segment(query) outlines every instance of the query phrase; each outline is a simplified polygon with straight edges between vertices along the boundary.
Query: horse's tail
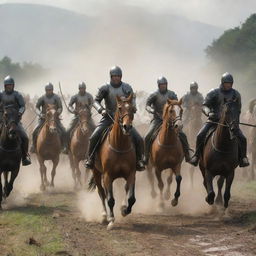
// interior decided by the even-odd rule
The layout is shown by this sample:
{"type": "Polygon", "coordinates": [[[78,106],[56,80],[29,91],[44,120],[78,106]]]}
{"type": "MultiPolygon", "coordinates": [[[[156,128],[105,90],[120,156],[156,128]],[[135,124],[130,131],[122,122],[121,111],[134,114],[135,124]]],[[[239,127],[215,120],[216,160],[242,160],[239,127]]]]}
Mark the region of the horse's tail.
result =
{"type": "Polygon", "coordinates": [[[96,188],[96,183],[93,175],[92,175],[88,183],[88,190],[89,192],[93,192],[96,188]]]}

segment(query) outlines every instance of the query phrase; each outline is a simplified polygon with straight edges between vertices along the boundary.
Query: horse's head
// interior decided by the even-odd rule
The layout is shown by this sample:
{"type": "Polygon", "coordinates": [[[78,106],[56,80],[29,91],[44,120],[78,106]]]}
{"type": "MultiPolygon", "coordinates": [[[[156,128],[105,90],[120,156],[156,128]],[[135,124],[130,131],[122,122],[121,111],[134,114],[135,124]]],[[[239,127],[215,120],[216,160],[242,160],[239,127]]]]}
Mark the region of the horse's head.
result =
{"type": "Polygon", "coordinates": [[[80,104],[82,103],[78,104],[77,108],[77,112],[79,119],[80,127],[83,134],[85,134],[88,130],[88,125],[89,127],[88,123],[91,117],[90,109],[89,108],[86,104],[80,104]]]}
{"type": "Polygon", "coordinates": [[[18,125],[20,118],[18,111],[13,105],[9,105],[4,107],[3,118],[3,123],[5,127],[7,132],[7,136],[11,139],[16,139],[18,132],[18,125]]]}
{"type": "Polygon", "coordinates": [[[239,113],[237,113],[237,99],[235,98],[230,99],[232,100],[228,100],[224,99],[224,103],[222,109],[222,115],[221,122],[222,122],[228,127],[230,134],[230,139],[233,139],[235,136],[235,132],[238,130],[239,126],[239,113]]]}
{"type": "Polygon", "coordinates": [[[117,102],[117,108],[118,122],[121,128],[124,135],[129,135],[132,128],[132,124],[134,116],[135,111],[135,107],[133,104],[133,100],[134,94],[129,94],[131,95],[127,98],[117,96],[116,98],[117,102]]]}
{"type": "Polygon", "coordinates": [[[56,121],[58,117],[58,116],[55,105],[51,104],[48,104],[46,108],[46,112],[45,119],[46,124],[49,128],[49,130],[51,133],[55,133],[57,132],[57,128],[56,121]]]}
{"type": "Polygon", "coordinates": [[[172,100],[168,99],[164,107],[163,114],[163,121],[166,121],[168,126],[168,128],[178,130],[179,126],[177,122],[180,120],[181,120],[183,111],[181,104],[182,106],[182,98],[180,101],[174,100],[172,100]],[[178,106],[180,110],[179,115],[177,116],[175,108],[175,106],[178,106]]]}

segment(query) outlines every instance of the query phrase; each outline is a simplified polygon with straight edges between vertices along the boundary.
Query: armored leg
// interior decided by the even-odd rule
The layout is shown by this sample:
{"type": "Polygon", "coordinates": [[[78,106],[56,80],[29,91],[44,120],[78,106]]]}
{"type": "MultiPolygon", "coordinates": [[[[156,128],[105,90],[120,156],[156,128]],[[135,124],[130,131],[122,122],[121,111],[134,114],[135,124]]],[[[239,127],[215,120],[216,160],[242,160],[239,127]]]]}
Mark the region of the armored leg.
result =
{"type": "Polygon", "coordinates": [[[143,160],[144,150],[144,143],[142,138],[135,128],[132,128],[131,133],[131,135],[133,139],[135,147],[136,153],[136,166],[138,171],[144,170],[145,168],[143,160]]]}
{"type": "Polygon", "coordinates": [[[94,165],[95,155],[97,149],[100,141],[101,136],[104,130],[109,127],[112,123],[112,120],[108,117],[103,117],[98,125],[90,137],[89,142],[88,153],[88,157],[85,163],[85,167],[89,169],[92,169],[94,165]]]}
{"type": "Polygon", "coordinates": [[[197,136],[196,143],[196,147],[194,155],[190,161],[188,162],[195,166],[197,166],[199,161],[200,155],[202,153],[204,144],[205,138],[209,130],[212,126],[215,126],[215,124],[209,123],[205,123],[204,125],[199,132],[197,136]]]}
{"type": "Polygon", "coordinates": [[[191,156],[190,153],[192,150],[190,148],[187,138],[186,134],[182,131],[179,132],[179,137],[182,144],[183,149],[185,157],[185,161],[188,162],[191,160],[191,156]]]}
{"type": "Polygon", "coordinates": [[[32,143],[30,151],[31,153],[35,153],[36,151],[36,143],[39,132],[39,131],[41,128],[44,122],[44,120],[43,119],[39,119],[37,127],[35,128],[32,134],[32,143]]]}
{"type": "Polygon", "coordinates": [[[28,153],[29,141],[28,137],[24,129],[20,123],[19,125],[19,129],[21,141],[22,158],[22,162],[23,166],[30,165],[31,163],[31,161],[28,153]]]}
{"type": "Polygon", "coordinates": [[[239,165],[240,167],[244,167],[249,166],[249,161],[247,157],[247,141],[246,137],[245,137],[240,129],[237,129],[235,133],[239,141],[239,165]]]}

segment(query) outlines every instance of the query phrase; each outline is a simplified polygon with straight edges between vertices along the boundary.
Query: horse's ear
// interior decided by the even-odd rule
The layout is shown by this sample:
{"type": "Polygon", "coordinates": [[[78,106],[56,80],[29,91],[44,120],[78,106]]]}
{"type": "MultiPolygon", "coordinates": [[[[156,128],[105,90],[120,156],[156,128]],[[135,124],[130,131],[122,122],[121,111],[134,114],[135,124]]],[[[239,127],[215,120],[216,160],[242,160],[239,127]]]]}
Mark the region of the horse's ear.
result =
{"type": "Polygon", "coordinates": [[[167,99],[167,103],[170,104],[172,103],[172,100],[171,99],[167,99]]]}
{"type": "Polygon", "coordinates": [[[178,100],[178,105],[181,106],[183,102],[183,99],[181,97],[179,101],[178,100]]]}
{"type": "Polygon", "coordinates": [[[128,102],[132,102],[134,95],[132,92],[128,97],[127,100],[128,102]]]}
{"type": "Polygon", "coordinates": [[[118,104],[121,100],[121,97],[118,95],[116,95],[116,100],[118,104]]]}

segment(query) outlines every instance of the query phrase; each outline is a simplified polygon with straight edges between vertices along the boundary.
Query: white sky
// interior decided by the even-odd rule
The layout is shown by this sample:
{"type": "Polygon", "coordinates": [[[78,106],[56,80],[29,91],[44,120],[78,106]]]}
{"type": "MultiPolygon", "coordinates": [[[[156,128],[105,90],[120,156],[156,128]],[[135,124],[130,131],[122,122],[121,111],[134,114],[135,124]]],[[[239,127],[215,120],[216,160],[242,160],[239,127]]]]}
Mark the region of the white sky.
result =
{"type": "Polygon", "coordinates": [[[248,16],[256,11],[256,0],[156,0],[158,1],[152,0],[101,0],[32,0],[0,0],[0,3],[29,3],[50,5],[88,14],[96,14],[111,4],[114,6],[115,2],[119,4],[122,3],[132,5],[141,6],[155,12],[164,12],[184,16],[190,19],[195,20],[225,28],[228,28],[240,25],[248,16]]]}

